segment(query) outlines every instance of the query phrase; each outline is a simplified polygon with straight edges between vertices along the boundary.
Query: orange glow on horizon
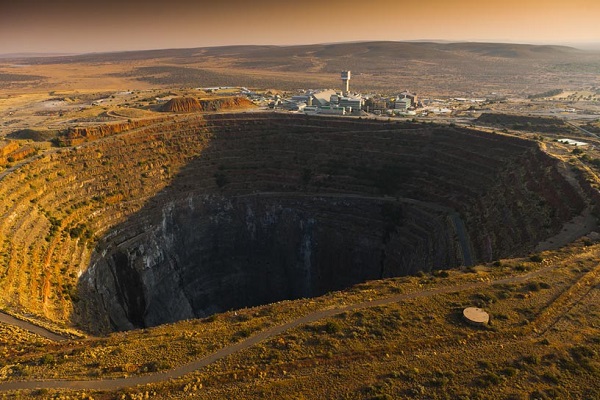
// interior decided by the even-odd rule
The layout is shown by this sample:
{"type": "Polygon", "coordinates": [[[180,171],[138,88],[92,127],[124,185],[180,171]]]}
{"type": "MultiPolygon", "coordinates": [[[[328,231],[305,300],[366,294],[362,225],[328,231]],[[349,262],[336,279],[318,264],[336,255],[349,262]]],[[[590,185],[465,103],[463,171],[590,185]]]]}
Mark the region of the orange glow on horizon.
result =
{"type": "Polygon", "coordinates": [[[0,53],[21,52],[78,52],[212,46],[238,44],[297,44],[373,40],[401,41],[406,40],[491,41],[531,43],[571,43],[600,42],[600,24],[596,21],[600,15],[600,3],[596,0],[549,1],[533,0],[477,1],[473,0],[414,2],[405,3],[387,0],[366,3],[361,1],[323,1],[309,0],[293,3],[272,0],[213,2],[185,0],[130,2],[112,0],[91,4],[85,2],[70,0],[60,0],[39,3],[34,0],[23,0],[0,5],[0,53]]]}

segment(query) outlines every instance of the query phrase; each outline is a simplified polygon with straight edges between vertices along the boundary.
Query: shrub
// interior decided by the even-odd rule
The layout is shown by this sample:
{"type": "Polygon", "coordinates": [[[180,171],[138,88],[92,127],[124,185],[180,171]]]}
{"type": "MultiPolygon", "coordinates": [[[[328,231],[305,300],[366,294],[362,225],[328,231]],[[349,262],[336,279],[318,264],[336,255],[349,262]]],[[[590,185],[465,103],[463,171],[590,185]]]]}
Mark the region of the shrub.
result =
{"type": "Polygon", "coordinates": [[[156,372],[170,368],[170,364],[167,362],[163,360],[164,361],[152,361],[145,364],[141,367],[141,370],[145,372],[156,372]]]}
{"type": "Polygon", "coordinates": [[[55,360],[54,356],[51,354],[45,354],[45,355],[41,357],[40,362],[41,365],[47,365],[54,364],[55,360]]]}
{"type": "Polygon", "coordinates": [[[508,377],[512,377],[516,375],[518,371],[516,368],[512,367],[506,367],[500,371],[501,374],[508,377]]]}
{"type": "Polygon", "coordinates": [[[540,359],[539,356],[535,355],[531,355],[523,357],[522,361],[527,364],[532,365],[537,365],[540,363],[540,359]]]}
{"type": "Polygon", "coordinates": [[[20,364],[16,364],[11,367],[11,372],[12,376],[28,376],[29,374],[27,370],[24,366],[20,364]]]}
{"type": "Polygon", "coordinates": [[[449,379],[446,377],[441,377],[439,378],[434,378],[430,380],[427,382],[427,386],[434,387],[442,387],[446,386],[449,382],[449,379]]]}
{"type": "Polygon", "coordinates": [[[537,390],[530,393],[529,399],[530,397],[530,400],[544,400],[548,398],[543,392],[537,390]]]}
{"type": "Polygon", "coordinates": [[[71,238],[81,238],[90,239],[93,235],[92,231],[88,228],[86,224],[79,224],[69,230],[69,234],[71,238]]]}
{"type": "Polygon", "coordinates": [[[516,393],[511,393],[513,394],[509,394],[503,399],[506,400],[523,400],[525,399],[524,395],[523,395],[516,393]]]}
{"type": "Polygon", "coordinates": [[[584,345],[579,345],[574,347],[569,351],[574,359],[578,361],[581,361],[585,359],[591,358],[595,358],[597,355],[596,351],[595,351],[589,347],[584,345]]]}
{"type": "Polygon", "coordinates": [[[488,373],[475,378],[474,383],[479,386],[484,387],[488,387],[490,386],[499,384],[502,380],[503,379],[494,373],[488,373]]]}
{"type": "Polygon", "coordinates": [[[218,316],[216,315],[218,314],[213,314],[203,319],[202,322],[210,323],[216,321],[218,316]]]}
{"type": "Polygon", "coordinates": [[[328,333],[330,334],[334,334],[339,332],[343,329],[342,328],[341,324],[337,321],[328,321],[324,326],[324,330],[328,333]]]}
{"type": "Polygon", "coordinates": [[[491,304],[497,301],[497,299],[493,294],[489,293],[475,293],[472,298],[477,304],[482,307],[488,304],[491,304]]]}
{"type": "Polygon", "coordinates": [[[445,270],[437,270],[433,272],[433,275],[437,277],[445,278],[449,277],[449,272],[445,270]]]}
{"type": "Polygon", "coordinates": [[[249,328],[243,328],[234,335],[240,338],[246,338],[250,336],[252,332],[253,331],[249,328]]]}
{"type": "Polygon", "coordinates": [[[548,382],[554,384],[558,384],[560,380],[560,376],[556,374],[549,372],[545,372],[542,376],[543,379],[548,382]]]}
{"type": "Polygon", "coordinates": [[[492,368],[493,366],[489,361],[485,360],[479,360],[477,363],[480,369],[487,370],[493,369],[492,368]]]}
{"type": "Polygon", "coordinates": [[[539,254],[535,254],[530,256],[530,261],[540,263],[538,262],[542,262],[544,260],[539,254]]]}
{"type": "Polygon", "coordinates": [[[531,292],[536,292],[540,290],[541,288],[540,284],[537,282],[531,282],[527,284],[526,288],[531,292]]]}

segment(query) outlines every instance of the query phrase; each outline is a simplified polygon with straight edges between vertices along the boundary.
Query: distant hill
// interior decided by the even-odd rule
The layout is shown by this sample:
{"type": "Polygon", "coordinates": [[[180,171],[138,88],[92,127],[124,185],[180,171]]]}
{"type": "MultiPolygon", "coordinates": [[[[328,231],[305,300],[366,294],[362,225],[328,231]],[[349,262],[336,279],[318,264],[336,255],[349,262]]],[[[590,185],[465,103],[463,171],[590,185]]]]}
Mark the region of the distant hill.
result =
{"type": "Polygon", "coordinates": [[[52,57],[70,56],[74,54],[68,53],[28,53],[5,53],[4,54],[0,53],[0,59],[14,59],[19,58],[17,59],[29,58],[52,57]]]}
{"type": "Polygon", "coordinates": [[[585,51],[566,46],[467,42],[449,43],[429,42],[405,42],[377,41],[375,42],[353,42],[286,46],[264,45],[246,45],[177,49],[148,50],[70,55],[36,54],[20,54],[0,55],[4,58],[15,58],[19,57],[38,58],[38,63],[143,60],[167,58],[185,58],[205,56],[254,59],[259,61],[289,57],[303,57],[307,56],[331,58],[336,57],[356,57],[364,59],[374,57],[397,57],[413,59],[445,58],[456,55],[460,52],[466,52],[481,56],[530,59],[537,58],[559,57],[585,53],[585,51]]]}
{"type": "Polygon", "coordinates": [[[100,53],[54,57],[27,58],[27,63],[40,66],[51,64],[111,64],[117,67],[113,72],[107,71],[105,76],[165,87],[239,86],[286,89],[329,87],[339,87],[339,72],[348,69],[354,72],[350,87],[356,90],[399,90],[410,88],[421,93],[487,93],[491,91],[514,91],[526,94],[530,91],[590,84],[600,72],[600,52],[582,50],[567,46],[494,43],[397,42],[378,41],[287,46],[235,46],[100,53]]]}

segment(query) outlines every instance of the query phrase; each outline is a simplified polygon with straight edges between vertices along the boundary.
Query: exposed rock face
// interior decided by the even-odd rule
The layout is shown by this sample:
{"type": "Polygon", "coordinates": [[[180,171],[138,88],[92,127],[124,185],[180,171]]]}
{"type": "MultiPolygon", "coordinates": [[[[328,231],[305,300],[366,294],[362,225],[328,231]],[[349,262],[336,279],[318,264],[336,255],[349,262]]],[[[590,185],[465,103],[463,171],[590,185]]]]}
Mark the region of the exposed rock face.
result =
{"type": "Polygon", "coordinates": [[[11,162],[19,161],[27,157],[36,152],[35,148],[29,145],[21,146],[20,142],[14,141],[4,141],[0,143],[0,165],[4,165],[11,162]]]}
{"type": "Polygon", "coordinates": [[[170,100],[161,107],[160,111],[166,112],[185,113],[208,111],[218,111],[252,107],[253,105],[247,98],[236,97],[209,99],[203,99],[199,100],[195,98],[185,97],[178,97],[170,100]]]}
{"type": "Polygon", "coordinates": [[[126,122],[116,123],[91,127],[71,127],[62,135],[58,139],[62,146],[67,146],[76,145],[88,141],[95,140],[125,132],[157,124],[167,120],[164,118],[153,118],[151,119],[143,119],[126,122]]]}
{"type": "Polygon", "coordinates": [[[296,196],[292,194],[234,196],[192,196],[165,204],[160,211],[145,221],[143,233],[120,245],[111,244],[106,253],[89,271],[89,278],[103,298],[116,300],[108,303],[111,324],[120,329],[154,325],[186,318],[205,316],[230,309],[267,303],[283,299],[316,296],[366,280],[410,274],[420,270],[457,266],[462,262],[461,253],[470,251],[467,237],[465,250],[457,239],[457,228],[446,210],[412,201],[333,195],[296,196]]]}
{"type": "Polygon", "coordinates": [[[99,328],[128,329],[212,314],[219,311],[284,299],[318,295],[366,280],[473,263],[526,252],[554,233],[584,206],[584,200],[557,171],[556,161],[542,152],[534,142],[465,129],[284,115],[240,115],[206,116],[196,136],[186,134],[186,140],[205,140],[209,145],[182,170],[170,184],[148,202],[144,208],[110,230],[97,247],[89,268],[81,279],[80,291],[99,328]]]}
{"type": "Polygon", "coordinates": [[[224,97],[226,98],[208,99],[203,99],[199,100],[202,107],[203,111],[222,111],[242,109],[252,108],[256,106],[251,101],[244,97],[224,97]]]}
{"type": "Polygon", "coordinates": [[[5,157],[15,151],[19,148],[19,143],[15,141],[3,141],[1,142],[0,143],[0,155],[1,157],[5,157]]]}

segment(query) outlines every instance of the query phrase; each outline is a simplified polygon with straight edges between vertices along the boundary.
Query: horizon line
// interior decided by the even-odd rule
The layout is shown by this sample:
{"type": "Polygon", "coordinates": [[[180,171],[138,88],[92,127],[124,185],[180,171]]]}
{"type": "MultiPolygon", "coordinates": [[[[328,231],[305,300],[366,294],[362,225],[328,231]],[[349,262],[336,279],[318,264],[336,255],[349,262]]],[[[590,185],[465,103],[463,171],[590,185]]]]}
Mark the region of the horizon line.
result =
{"type": "Polygon", "coordinates": [[[479,44],[513,44],[527,46],[560,46],[571,47],[581,50],[600,50],[600,41],[594,42],[548,42],[500,40],[472,40],[468,39],[462,40],[432,39],[385,40],[372,40],[366,39],[362,40],[305,43],[287,44],[270,44],[266,43],[254,44],[225,44],[189,47],[190,46],[176,47],[154,48],[142,48],[122,50],[104,50],[88,52],[71,52],[65,51],[41,52],[39,51],[0,53],[0,58],[11,58],[62,57],[92,55],[159,51],[180,50],[208,49],[234,47],[276,47],[280,48],[289,47],[297,47],[327,45],[355,44],[366,43],[421,43],[454,44],[468,43],[479,44]]]}

